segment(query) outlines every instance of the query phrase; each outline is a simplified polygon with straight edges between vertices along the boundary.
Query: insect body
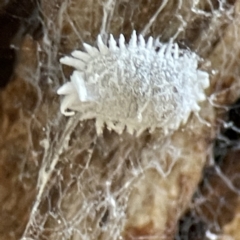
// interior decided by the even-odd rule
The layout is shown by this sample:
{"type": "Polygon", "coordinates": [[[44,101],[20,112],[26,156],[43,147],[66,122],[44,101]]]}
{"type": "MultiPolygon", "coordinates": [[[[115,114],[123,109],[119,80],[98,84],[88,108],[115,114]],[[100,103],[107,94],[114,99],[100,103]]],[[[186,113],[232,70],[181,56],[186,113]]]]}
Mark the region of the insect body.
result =
{"type": "Polygon", "coordinates": [[[156,128],[161,128],[166,135],[170,131],[178,129],[181,123],[186,123],[191,112],[197,112],[201,109],[197,103],[206,99],[204,91],[209,85],[209,77],[208,73],[198,69],[198,65],[199,57],[194,53],[188,50],[179,49],[178,45],[172,42],[164,44],[150,37],[146,43],[142,35],[137,36],[134,30],[129,42],[125,44],[125,37],[121,34],[117,43],[111,34],[107,44],[104,44],[100,34],[97,39],[97,47],[93,47],[85,43],[83,44],[86,51],[73,51],[70,56],[66,56],[60,59],[61,63],[75,68],[70,80],[58,89],[57,93],[64,96],[61,106],[61,111],[64,115],[69,116],[73,115],[76,110],[82,114],[81,119],[96,119],[96,128],[99,135],[101,133],[105,123],[107,128],[115,131],[121,134],[125,127],[128,132],[139,134],[148,128],[152,131],[156,128]]]}

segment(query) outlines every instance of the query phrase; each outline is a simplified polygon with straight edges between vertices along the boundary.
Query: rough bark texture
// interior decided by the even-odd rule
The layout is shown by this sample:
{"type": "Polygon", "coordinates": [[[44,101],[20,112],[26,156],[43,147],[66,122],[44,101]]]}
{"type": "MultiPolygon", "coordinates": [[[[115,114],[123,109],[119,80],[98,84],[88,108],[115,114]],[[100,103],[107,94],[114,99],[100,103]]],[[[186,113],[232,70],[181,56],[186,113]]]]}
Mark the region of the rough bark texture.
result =
{"type": "MultiPolygon", "coordinates": [[[[6,44],[7,48],[14,37],[18,36],[17,60],[14,68],[12,80],[0,93],[0,239],[85,239],[127,239],[172,239],[187,235],[195,239],[204,239],[206,228],[220,233],[223,228],[229,236],[237,236],[238,223],[237,216],[230,226],[223,227],[232,220],[238,211],[239,193],[231,176],[238,173],[238,152],[230,151],[225,157],[222,165],[215,164],[207,168],[203,179],[197,191],[198,184],[201,180],[203,168],[212,155],[214,144],[222,119],[227,119],[225,105],[234,103],[239,96],[239,29],[240,6],[239,1],[229,1],[222,9],[218,1],[201,1],[197,7],[206,14],[201,14],[194,11],[191,1],[163,1],[155,0],[129,1],[61,0],[47,1],[43,0],[34,6],[42,13],[26,16],[28,24],[35,19],[29,35],[24,30],[20,35],[16,32],[6,44]],[[208,91],[209,100],[202,103],[201,120],[192,115],[187,124],[170,136],[164,138],[158,130],[151,134],[146,131],[139,138],[125,133],[120,136],[105,129],[102,136],[96,136],[94,121],[78,122],[77,116],[69,119],[61,115],[59,111],[60,100],[55,91],[63,81],[65,75],[67,79],[73,70],[69,68],[61,68],[58,62],[59,58],[77,48],[81,49],[83,41],[94,45],[97,34],[101,33],[106,37],[106,33],[112,33],[116,37],[122,32],[128,40],[133,28],[147,36],[161,37],[162,41],[168,41],[171,37],[183,47],[189,47],[205,59],[201,67],[209,71],[213,68],[217,73],[211,75],[211,85],[208,91]],[[196,227],[191,229],[186,233],[181,228],[184,224],[184,216],[178,226],[179,219],[188,210],[186,217],[195,215],[200,219],[202,235],[193,231],[201,231],[196,227]],[[220,178],[219,169],[234,186],[234,190],[220,178]],[[217,216],[211,212],[217,205],[220,209],[217,216]],[[204,180],[210,182],[211,190],[206,188],[204,180]],[[219,229],[213,227],[217,221],[219,229]],[[224,203],[220,202],[219,198],[224,199],[224,203]],[[204,121],[210,123],[210,128],[204,121]],[[42,34],[39,30],[42,25],[42,34]]],[[[6,6],[0,3],[0,7],[4,10],[6,6]]]]}

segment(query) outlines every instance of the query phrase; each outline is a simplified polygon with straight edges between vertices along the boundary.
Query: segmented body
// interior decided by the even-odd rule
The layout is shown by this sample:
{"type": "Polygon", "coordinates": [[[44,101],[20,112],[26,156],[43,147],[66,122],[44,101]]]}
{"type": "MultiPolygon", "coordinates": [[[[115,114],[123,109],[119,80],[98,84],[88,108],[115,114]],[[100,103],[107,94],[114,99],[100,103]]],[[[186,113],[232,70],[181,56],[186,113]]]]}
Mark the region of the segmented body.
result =
{"type": "Polygon", "coordinates": [[[201,109],[197,103],[206,99],[204,91],[209,85],[209,77],[208,73],[198,69],[198,65],[199,57],[194,53],[188,50],[181,50],[176,43],[171,43],[164,44],[150,37],[146,43],[142,35],[137,36],[134,30],[130,40],[127,45],[122,34],[117,43],[111,34],[107,45],[103,43],[100,34],[97,39],[97,48],[84,43],[85,52],[76,50],[72,52],[71,56],[67,56],[60,59],[60,63],[71,66],[76,69],[72,74],[70,82],[65,83],[58,91],[59,94],[64,96],[61,106],[61,111],[64,115],[69,116],[73,115],[75,111],[81,112],[81,119],[96,119],[96,126],[98,134],[101,134],[104,124],[111,130],[121,133],[125,127],[130,134],[134,133],[139,134],[148,128],[152,131],[156,128],[161,128],[165,134],[179,128],[180,124],[186,122],[191,112],[197,112],[201,109]]]}

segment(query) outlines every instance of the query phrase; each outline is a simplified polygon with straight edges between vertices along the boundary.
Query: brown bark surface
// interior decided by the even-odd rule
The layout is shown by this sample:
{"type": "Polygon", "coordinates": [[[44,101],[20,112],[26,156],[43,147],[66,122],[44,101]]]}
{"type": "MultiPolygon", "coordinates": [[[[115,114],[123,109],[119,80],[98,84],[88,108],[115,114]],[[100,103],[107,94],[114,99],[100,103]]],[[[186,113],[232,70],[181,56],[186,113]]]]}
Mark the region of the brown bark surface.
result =
{"type": "MultiPolygon", "coordinates": [[[[179,230],[178,222],[187,210],[194,211],[211,230],[213,222],[217,222],[220,227],[219,234],[223,228],[229,236],[237,236],[238,221],[233,219],[238,211],[239,193],[231,188],[220,178],[215,166],[209,168],[198,189],[202,194],[193,197],[201,180],[204,166],[212,160],[214,142],[222,122],[226,117],[226,106],[235,102],[239,96],[239,69],[240,43],[239,20],[240,14],[239,1],[228,1],[226,5],[220,6],[219,1],[202,1],[194,7],[192,1],[161,1],[157,0],[125,1],[82,0],[62,1],[58,0],[50,1],[43,0],[34,6],[41,13],[27,16],[27,23],[32,19],[39,20],[42,31],[36,23],[27,34],[21,32],[20,38],[16,31],[6,45],[9,47],[12,40],[17,38],[13,44],[19,48],[13,53],[17,55],[11,82],[0,91],[0,239],[63,239],[116,239],[120,236],[124,239],[173,239],[179,230]],[[102,136],[97,136],[93,120],[79,122],[77,117],[67,118],[59,113],[60,98],[56,94],[57,89],[71,73],[72,69],[60,66],[59,58],[75,49],[82,49],[83,42],[94,45],[97,36],[100,32],[106,39],[107,33],[111,33],[117,38],[122,32],[128,40],[133,29],[147,36],[160,37],[165,43],[172,37],[183,48],[188,47],[204,58],[201,68],[209,71],[211,78],[211,85],[207,92],[209,99],[201,104],[200,119],[192,115],[186,125],[182,127],[171,136],[163,137],[158,130],[151,134],[146,131],[139,137],[132,136],[124,132],[121,136],[105,129],[102,136]],[[217,216],[211,212],[217,205],[221,210],[217,216]],[[204,179],[211,183],[211,190],[205,188],[204,179]],[[232,227],[223,227],[232,220],[232,227]],[[221,205],[220,198],[224,199],[223,208],[221,205]],[[206,199],[202,204],[201,198],[206,199]],[[210,123],[210,127],[205,122],[210,123]]],[[[237,152],[231,153],[225,158],[224,165],[221,169],[228,180],[234,184],[231,176],[238,173],[237,152]]],[[[0,8],[6,7],[0,3],[0,8]]]]}

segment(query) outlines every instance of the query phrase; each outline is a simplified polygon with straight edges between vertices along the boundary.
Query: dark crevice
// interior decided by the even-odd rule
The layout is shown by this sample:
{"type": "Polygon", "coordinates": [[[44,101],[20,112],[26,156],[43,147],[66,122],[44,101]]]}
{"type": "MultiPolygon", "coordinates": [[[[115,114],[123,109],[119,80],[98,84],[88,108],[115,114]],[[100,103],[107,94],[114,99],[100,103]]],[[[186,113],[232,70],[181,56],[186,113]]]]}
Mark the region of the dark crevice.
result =
{"type": "Polygon", "coordinates": [[[205,233],[207,229],[207,224],[193,211],[188,211],[185,215],[179,222],[179,231],[176,237],[175,236],[175,240],[204,240],[205,238],[205,233]]]}
{"type": "Polygon", "coordinates": [[[221,235],[223,227],[231,221],[232,221],[236,213],[236,209],[240,190],[240,163],[239,159],[240,153],[239,147],[240,139],[240,99],[230,107],[226,117],[226,121],[227,125],[223,126],[218,138],[216,139],[214,147],[214,165],[206,167],[203,172],[203,176],[198,188],[193,197],[192,202],[192,207],[180,220],[178,226],[178,231],[174,240],[189,240],[206,239],[206,232],[208,231],[221,235]]]}
{"type": "Polygon", "coordinates": [[[21,0],[23,1],[16,0],[12,0],[14,1],[9,1],[6,5],[2,5],[0,9],[0,35],[1,33],[0,44],[0,88],[4,88],[10,80],[13,73],[17,54],[16,50],[21,41],[26,34],[29,34],[36,38],[41,36],[42,28],[41,29],[40,15],[38,9],[38,0],[21,0]],[[17,46],[13,47],[12,48],[12,44],[17,46]]]}

